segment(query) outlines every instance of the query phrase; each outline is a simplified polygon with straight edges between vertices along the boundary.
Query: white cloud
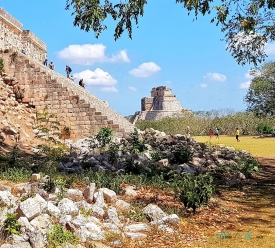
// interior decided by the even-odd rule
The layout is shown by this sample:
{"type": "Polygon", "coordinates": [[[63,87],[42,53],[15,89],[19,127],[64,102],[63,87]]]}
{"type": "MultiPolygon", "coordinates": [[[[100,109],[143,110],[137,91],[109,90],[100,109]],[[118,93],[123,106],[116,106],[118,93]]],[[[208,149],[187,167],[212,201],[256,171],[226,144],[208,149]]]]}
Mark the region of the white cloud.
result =
{"type": "Polygon", "coordinates": [[[205,88],[209,85],[203,83],[201,84],[200,85],[201,88],[205,88]]]}
{"type": "Polygon", "coordinates": [[[132,91],[137,91],[137,88],[130,86],[127,88],[132,91]]]}
{"type": "Polygon", "coordinates": [[[120,51],[116,54],[109,57],[105,55],[106,46],[105,46],[101,44],[85,44],[83,45],[70,45],[66,48],[65,48],[58,53],[58,57],[63,60],[70,64],[87,65],[91,65],[98,62],[100,63],[107,62],[113,62],[111,63],[120,62],[130,62],[130,59],[128,57],[127,52],[126,50],[122,50],[120,51]]]}
{"type": "Polygon", "coordinates": [[[118,92],[118,89],[113,86],[111,87],[102,87],[101,86],[100,91],[110,93],[108,92],[114,93],[118,92]]]}
{"type": "Polygon", "coordinates": [[[242,89],[248,89],[251,83],[251,81],[246,81],[248,82],[241,83],[239,88],[242,89]]]}
{"type": "Polygon", "coordinates": [[[265,45],[265,53],[268,55],[274,55],[275,53],[275,43],[269,43],[265,45]]]}
{"type": "Polygon", "coordinates": [[[214,81],[223,82],[227,80],[227,77],[225,75],[217,73],[207,73],[204,77],[205,80],[210,81],[214,81]]]}
{"type": "Polygon", "coordinates": [[[169,81],[165,81],[165,84],[172,84],[172,81],[168,80],[169,81]]]}
{"type": "Polygon", "coordinates": [[[162,69],[159,66],[153,62],[147,62],[149,63],[144,63],[140,65],[139,66],[139,67],[128,72],[134,76],[139,77],[148,77],[154,74],[160,70],[162,69]]]}
{"type": "Polygon", "coordinates": [[[100,90],[104,92],[118,92],[118,90],[113,86],[117,84],[117,80],[112,77],[108,72],[106,72],[99,68],[98,68],[94,70],[96,71],[92,71],[88,69],[78,73],[73,74],[73,75],[76,79],[76,82],[78,82],[78,80],[83,79],[85,86],[90,86],[99,87],[99,91],[100,90]]]}

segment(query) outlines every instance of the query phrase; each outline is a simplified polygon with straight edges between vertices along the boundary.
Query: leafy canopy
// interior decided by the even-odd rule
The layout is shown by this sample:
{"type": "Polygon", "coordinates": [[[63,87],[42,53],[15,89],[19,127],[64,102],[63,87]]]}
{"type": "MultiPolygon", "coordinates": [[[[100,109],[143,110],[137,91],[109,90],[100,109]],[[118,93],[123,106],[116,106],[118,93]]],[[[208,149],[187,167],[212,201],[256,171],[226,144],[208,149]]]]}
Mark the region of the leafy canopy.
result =
{"type": "Polygon", "coordinates": [[[270,62],[265,64],[258,70],[251,71],[255,77],[252,81],[249,88],[247,93],[244,99],[248,106],[247,110],[254,112],[258,116],[262,117],[263,116],[275,116],[275,100],[274,102],[275,96],[275,62],[270,62]]]}
{"type": "MultiPolygon", "coordinates": [[[[273,11],[275,7],[275,0],[223,0],[219,1],[209,0],[176,0],[176,4],[181,4],[188,12],[188,14],[193,13],[196,19],[200,14],[204,15],[208,14],[214,16],[210,22],[220,26],[227,44],[227,49],[239,64],[252,63],[256,65],[264,60],[266,56],[264,49],[265,44],[275,40],[275,20],[273,11]]],[[[69,10],[72,5],[74,18],[74,25],[87,32],[92,30],[97,38],[108,27],[103,23],[107,17],[111,17],[117,24],[114,34],[114,40],[119,39],[126,29],[129,37],[132,39],[132,23],[138,25],[139,17],[144,16],[144,8],[149,0],[66,0],[66,9],[69,10]]]]}

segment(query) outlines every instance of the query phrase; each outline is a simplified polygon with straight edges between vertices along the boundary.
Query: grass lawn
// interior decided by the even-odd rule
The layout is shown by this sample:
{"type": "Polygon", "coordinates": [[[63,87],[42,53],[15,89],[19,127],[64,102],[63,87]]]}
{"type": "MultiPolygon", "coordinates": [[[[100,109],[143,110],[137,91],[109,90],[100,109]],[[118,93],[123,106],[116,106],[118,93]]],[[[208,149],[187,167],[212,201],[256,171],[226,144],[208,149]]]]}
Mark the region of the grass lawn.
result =
{"type": "Polygon", "coordinates": [[[202,142],[206,143],[211,146],[215,146],[217,144],[223,144],[228,146],[232,146],[239,150],[245,150],[249,152],[255,157],[261,157],[274,158],[275,160],[275,137],[267,137],[261,138],[257,136],[240,136],[240,142],[237,142],[234,136],[221,135],[217,140],[215,136],[211,139],[207,136],[194,136],[195,140],[198,142],[202,142]]]}

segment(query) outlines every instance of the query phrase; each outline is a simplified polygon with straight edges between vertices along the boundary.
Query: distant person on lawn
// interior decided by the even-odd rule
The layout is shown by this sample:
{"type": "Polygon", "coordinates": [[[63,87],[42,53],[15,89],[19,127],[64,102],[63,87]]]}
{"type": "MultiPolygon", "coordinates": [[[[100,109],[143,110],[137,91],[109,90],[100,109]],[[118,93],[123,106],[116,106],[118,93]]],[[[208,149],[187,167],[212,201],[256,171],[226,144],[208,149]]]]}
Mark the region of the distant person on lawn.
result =
{"type": "Polygon", "coordinates": [[[240,142],[239,138],[240,132],[238,128],[236,128],[236,138],[237,142],[240,142]]]}
{"type": "Polygon", "coordinates": [[[216,127],[215,132],[216,139],[219,139],[219,129],[217,128],[216,127]]]}
{"type": "Polygon", "coordinates": [[[209,129],[209,133],[210,139],[213,137],[214,133],[212,129],[209,129]]]}

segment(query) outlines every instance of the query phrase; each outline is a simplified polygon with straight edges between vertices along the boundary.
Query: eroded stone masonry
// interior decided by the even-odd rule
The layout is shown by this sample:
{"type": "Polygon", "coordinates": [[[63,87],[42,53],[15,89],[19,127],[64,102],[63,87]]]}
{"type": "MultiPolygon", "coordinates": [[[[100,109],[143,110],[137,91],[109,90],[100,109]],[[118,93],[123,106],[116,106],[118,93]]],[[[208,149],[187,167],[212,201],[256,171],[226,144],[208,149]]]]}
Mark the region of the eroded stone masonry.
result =
{"type": "Polygon", "coordinates": [[[134,126],[129,122],[125,118],[109,107],[107,103],[95,97],[92,93],[58,73],[43,65],[43,62],[47,55],[46,45],[29,30],[23,30],[23,25],[0,7],[0,56],[4,61],[4,69],[7,76],[12,77],[11,83],[16,90],[21,92],[21,98],[17,100],[37,109],[41,113],[46,107],[49,113],[56,114],[61,126],[69,127],[71,132],[71,139],[75,139],[85,137],[97,133],[101,127],[110,127],[117,133],[115,134],[123,137],[124,133],[133,131],[134,126]]]}
{"type": "Polygon", "coordinates": [[[168,88],[165,86],[158,86],[160,87],[152,88],[150,97],[145,97],[141,99],[141,111],[137,111],[131,120],[132,123],[135,123],[138,119],[145,120],[158,120],[168,116],[172,116],[173,115],[182,113],[184,109],[178,100],[177,101],[176,95],[172,94],[172,90],[168,88]]]}

